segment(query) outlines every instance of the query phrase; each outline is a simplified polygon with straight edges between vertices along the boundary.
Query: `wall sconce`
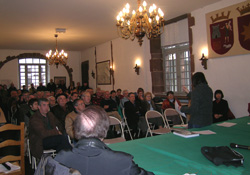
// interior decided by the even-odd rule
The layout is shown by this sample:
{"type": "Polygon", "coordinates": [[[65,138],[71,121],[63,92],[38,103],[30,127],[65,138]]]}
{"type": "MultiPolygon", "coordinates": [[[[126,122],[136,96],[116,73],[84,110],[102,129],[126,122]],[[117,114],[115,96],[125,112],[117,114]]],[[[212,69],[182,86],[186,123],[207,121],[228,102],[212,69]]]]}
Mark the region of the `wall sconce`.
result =
{"type": "Polygon", "coordinates": [[[202,53],[202,56],[200,60],[201,60],[201,64],[205,70],[206,68],[207,70],[207,60],[208,60],[204,55],[204,53],[202,53]]]}
{"type": "Polygon", "coordinates": [[[135,65],[136,64],[134,68],[136,73],[137,73],[138,76],[140,71],[141,60],[139,58],[135,61],[135,65]]]}
{"type": "Polygon", "coordinates": [[[110,66],[110,73],[112,77],[114,74],[114,70],[112,66],[110,66]]]}
{"type": "Polygon", "coordinates": [[[136,73],[137,73],[138,76],[139,74],[140,66],[136,64],[134,68],[136,73]]]}
{"type": "Polygon", "coordinates": [[[93,70],[92,71],[91,76],[92,74],[93,79],[95,79],[95,74],[93,70]]]}

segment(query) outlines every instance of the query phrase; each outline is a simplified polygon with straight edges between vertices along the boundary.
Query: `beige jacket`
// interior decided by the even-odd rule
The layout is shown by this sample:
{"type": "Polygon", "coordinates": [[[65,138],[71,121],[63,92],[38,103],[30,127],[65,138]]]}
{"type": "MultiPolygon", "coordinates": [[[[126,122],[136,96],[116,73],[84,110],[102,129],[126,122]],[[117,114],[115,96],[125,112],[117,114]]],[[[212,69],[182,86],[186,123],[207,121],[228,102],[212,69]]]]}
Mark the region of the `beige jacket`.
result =
{"type": "Polygon", "coordinates": [[[74,136],[74,122],[77,116],[77,113],[74,111],[73,111],[67,115],[65,119],[65,126],[66,132],[70,137],[72,139],[76,138],[74,136]]]}

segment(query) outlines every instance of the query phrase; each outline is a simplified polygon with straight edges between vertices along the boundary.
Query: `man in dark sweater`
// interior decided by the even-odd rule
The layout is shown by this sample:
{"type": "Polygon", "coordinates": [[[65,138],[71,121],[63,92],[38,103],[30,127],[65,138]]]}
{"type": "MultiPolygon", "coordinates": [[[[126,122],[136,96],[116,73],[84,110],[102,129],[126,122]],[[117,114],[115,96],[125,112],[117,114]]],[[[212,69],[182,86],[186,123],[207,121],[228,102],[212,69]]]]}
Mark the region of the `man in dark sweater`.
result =
{"type": "Polygon", "coordinates": [[[121,117],[118,112],[117,105],[118,104],[114,103],[116,102],[110,99],[110,95],[109,91],[106,91],[104,95],[104,99],[101,102],[101,107],[103,107],[109,116],[113,116],[115,117],[121,121],[121,117]]]}

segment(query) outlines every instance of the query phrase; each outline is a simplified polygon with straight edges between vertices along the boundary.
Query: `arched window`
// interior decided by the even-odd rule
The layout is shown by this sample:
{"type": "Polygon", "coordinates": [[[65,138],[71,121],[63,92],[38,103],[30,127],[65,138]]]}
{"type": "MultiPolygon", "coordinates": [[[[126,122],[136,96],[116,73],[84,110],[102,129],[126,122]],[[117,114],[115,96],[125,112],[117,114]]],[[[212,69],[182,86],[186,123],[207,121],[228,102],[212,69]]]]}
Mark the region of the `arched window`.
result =
{"type": "Polygon", "coordinates": [[[30,88],[30,84],[33,83],[35,87],[39,86],[39,82],[42,82],[46,87],[47,79],[47,63],[46,59],[42,58],[20,58],[19,61],[19,84],[21,88],[25,84],[28,90],[30,88]]]}

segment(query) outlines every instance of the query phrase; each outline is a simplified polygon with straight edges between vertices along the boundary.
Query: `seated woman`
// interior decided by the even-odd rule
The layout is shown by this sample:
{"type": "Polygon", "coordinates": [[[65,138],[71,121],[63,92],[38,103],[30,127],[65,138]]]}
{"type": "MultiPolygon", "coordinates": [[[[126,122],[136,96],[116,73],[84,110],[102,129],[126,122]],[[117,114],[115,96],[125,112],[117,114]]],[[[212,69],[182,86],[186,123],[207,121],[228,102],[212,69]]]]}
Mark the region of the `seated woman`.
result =
{"type": "Polygon", "coordinates": [[[216,90],[214,94],[215,101],[214,99],[213,104],[213,123],[215,123],[228,120],[228,113],[229,109],[228,102],[222,98],[224,97],[224,96],[222,91],[220,90],[216,90]]]}
{"type": "Polygon", "coordinates": [[[175,109],[175,102],[177,102],[178,106],[181,106],[181,104],[179,100],[175,98],[174,93],[173,91],[168,91],[166,95],[168,97],[163,101],[162,106],[162,110],[164,110],[168,108],[172,108],[175,109]]]}
{"type": "MultiPolygon", "coordinates": [[[[157,111],[156,108],[154,101],[152,99],[152,93],[148,92],[144,95],[145,97],[141,104],[141,112],[140,112],[142,116],[145,116],[146,112],[149,111],[153,110],[157,111]]],[[[161,117],[159,115],[159,118],[155,118],[149,119],[149,123],[150,122],[154,124],[159,128],[162,128],[164,124],[164,123],[161,117]]]]}

